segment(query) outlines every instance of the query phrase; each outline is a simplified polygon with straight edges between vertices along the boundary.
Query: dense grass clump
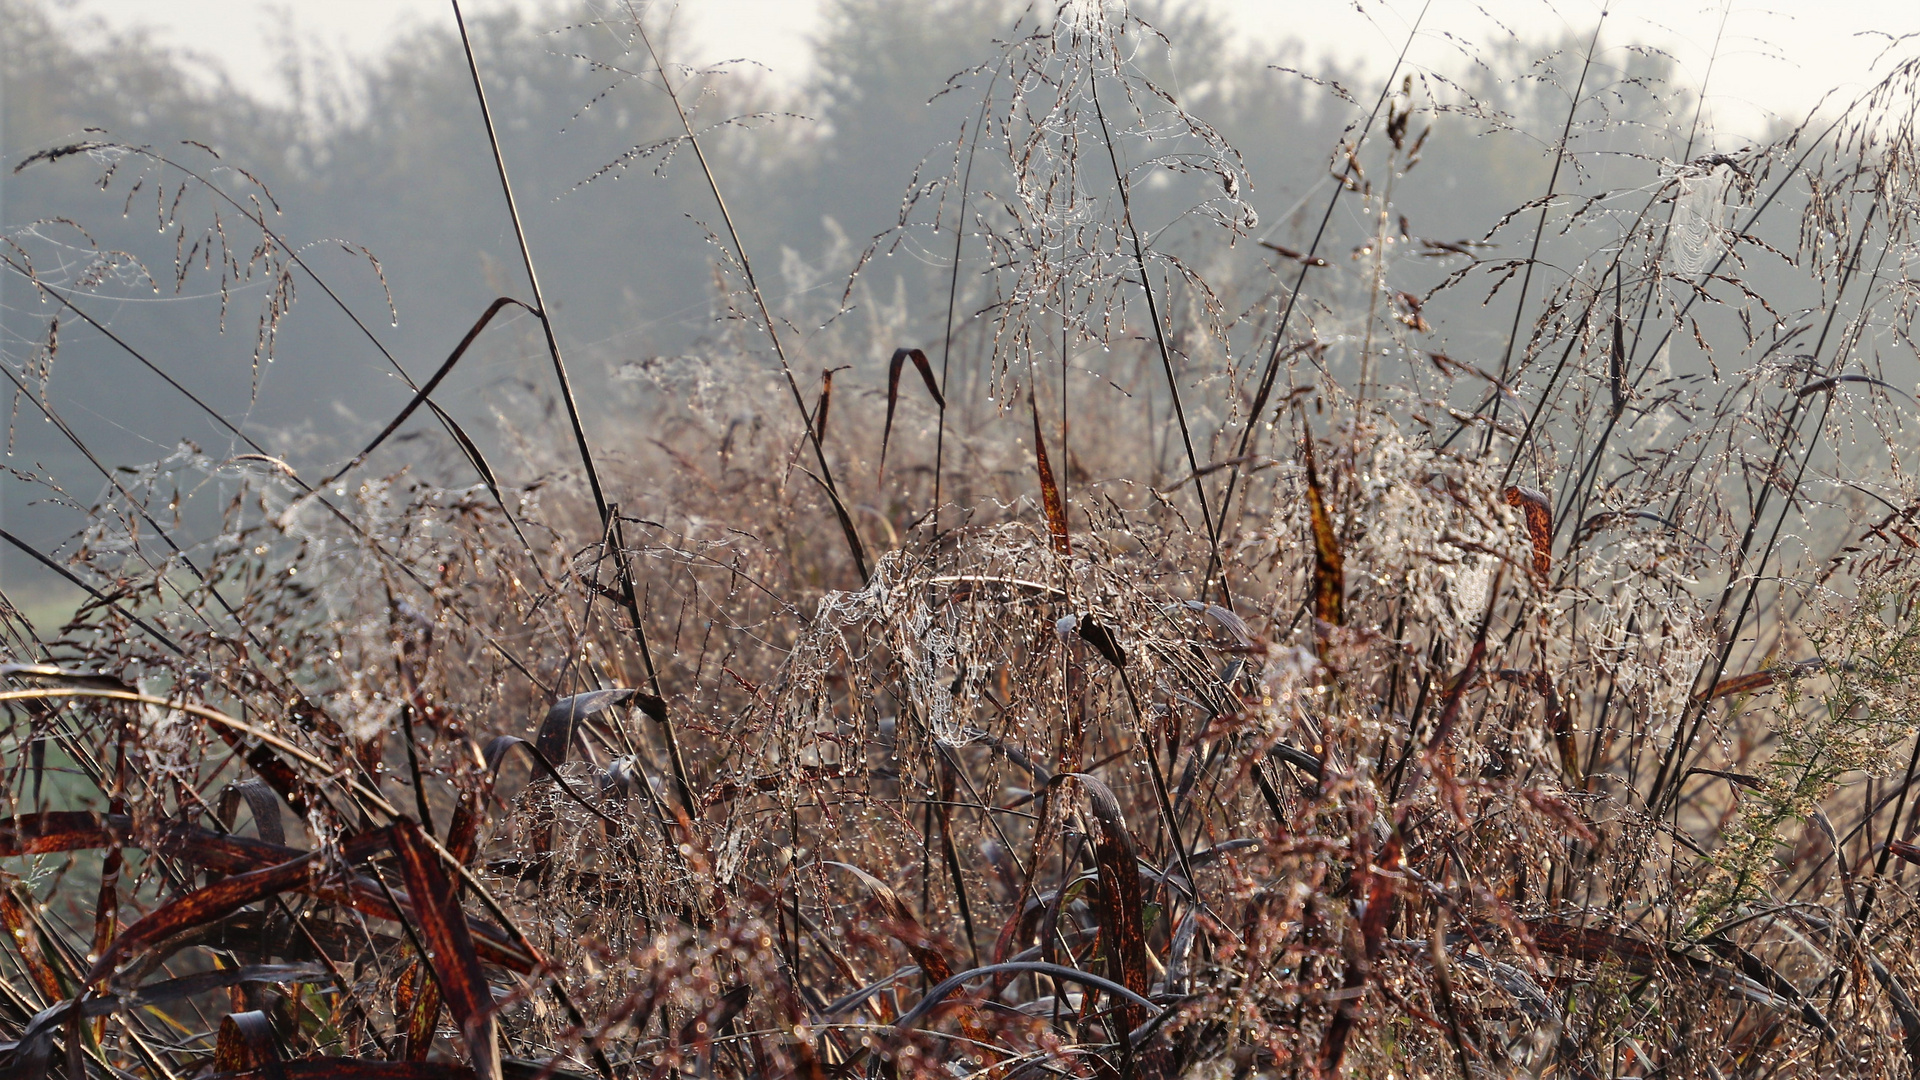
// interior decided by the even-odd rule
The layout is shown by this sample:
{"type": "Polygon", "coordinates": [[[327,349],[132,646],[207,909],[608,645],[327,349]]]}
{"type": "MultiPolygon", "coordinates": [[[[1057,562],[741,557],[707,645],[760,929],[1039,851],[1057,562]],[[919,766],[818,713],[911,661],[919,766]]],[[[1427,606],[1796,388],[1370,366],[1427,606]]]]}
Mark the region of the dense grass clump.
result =
{"type": "MultiPolygon", "coordinates": [[[[666,158],[707,185],[718,320],[698,351],[617,372],[648,404],[614,429],[579,403],[499,155],[519,275],[375,438],[306,470],[209,407],[235,447],[101,471],[85,532],[40,560],[91,598],[59,629],[4,614],[7,815],[0,823],[0,1057],[22,1076],[509,1076],[1912,1076],[1920,1066],[1920,939],[1916,939],[1920,494],[1904,465],[1912,426],[1915,61],[1839,110],[1737,153],[1694,153],[1698,112],[1651,132],[1626,80],[1601,88],[1592,53],[1561,57],[1571,115],[1550,133],[1547,189],[1469,239],[1418,237],[1396,201],[1461,113],[1495,126],[1516,121],[1453,83],[1397,69],[1329,154],[1331,176],[1285,233],[1261,227],[1245,160],[1161,78],[1170,41],[1116,4],[1033,9],[948,92],[979,102],[965,128],[911,180],[896,228],[844,256],[845,285],[774,302],[706,150],[719,127],[640,21],[615,24],[629,52],[594,64],[667,93],[678,127],[608,165],[666,158]],[[497,318],[536,330],[548,398],[474,423],[433,396],[497,318]],[[910,325],[870,287],[873,260],[900,250],[938,262],[937,325],[910,325]],[[218,527],[197,529],[177,508],[216,490],[218,527]],[[398,457],[400,431],[426,430],[447,452],[398,457]]],[[[6,364],[19,413],[87,441],[35,387],[102,286],[159,279],[246,292],[263,364],[299,294],[379,338],[283,231],[267,187],[202,147],[153,148],[101,137],[45,149],[22,167],[74,170],[180,238],[171,268],[64,236],[56,282],[45,252],[10,241],[7,271],[35,283],[50,312],[32,363],[6,364]]],[[[486,70],[468,49],[478,117],[498,155],[486,70]]]]}

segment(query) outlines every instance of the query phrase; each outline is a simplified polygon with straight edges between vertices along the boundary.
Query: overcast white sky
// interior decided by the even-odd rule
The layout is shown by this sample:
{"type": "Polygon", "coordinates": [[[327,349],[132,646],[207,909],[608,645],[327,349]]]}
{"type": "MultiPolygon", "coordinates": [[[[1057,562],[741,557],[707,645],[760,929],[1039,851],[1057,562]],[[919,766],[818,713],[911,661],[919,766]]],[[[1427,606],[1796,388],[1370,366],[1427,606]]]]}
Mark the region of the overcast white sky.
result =
{"type": "MultiPolygon", "coordinates": [[[[1532,36],[1563,31],[1590,32],[1604,5],[1609,8],[1602,46],[1641,42],[1669,51],[1695,85],[1704,77],[1718,37],[1708,104],[1721,131],[1753,131],[1767,114],[1799,118],[1827,89],[1856,90],[1891,62],[1881,56],[1891,36],[1920,35],[1920,0],[1611,0],[1432,0],[1411,60],[1457,73],[1464,65],[1462,44],[1485,45],[1510,33],[1532,36]]],[[[275,50],[265,46],[272,27],[292,27],[307,47],[342,57],[373,56],[408,24],[452,20],[447,0],[307,0],[298,4],[250,0],[63,0],[75,21],[94,17],[114,27],[147,26],[160,41],[190,47],[253,90],[279,95],[275,50]]],[[[1309,59],[1330,55],[1377,65],[1383,75],[1427,0],[1182,0],[1215,8],[1244,28],[1244,48],[1258,52],[1291,35],[1307,42],[1309,59]]],[[[809,39],[819,23],[820,0],[683,0],[678,6],[700,60],[744,57],[762,62],[784,81],[806,76],[809,39]]],[[[513,4],[534,8],[531,0],[469,0],[469,11],[513,4]]],[[[1920,50],[1919,36],[1894,51],[1909,56],[1920,50]]]]}

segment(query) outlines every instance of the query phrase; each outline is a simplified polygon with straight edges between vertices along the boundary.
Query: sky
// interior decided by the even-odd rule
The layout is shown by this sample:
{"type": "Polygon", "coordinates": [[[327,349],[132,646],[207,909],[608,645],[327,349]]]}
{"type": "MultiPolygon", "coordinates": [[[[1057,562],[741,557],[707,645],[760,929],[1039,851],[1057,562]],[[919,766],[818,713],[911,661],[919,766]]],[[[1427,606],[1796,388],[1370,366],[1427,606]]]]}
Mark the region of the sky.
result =
{"type": "MultiPolygon", "coordinates": [[[[1605,8],[1601,59],[1630,43],[1649,45],[1672,54],[1684,78],[1696,86],[1705,80],[1710,117],[1722,132],[1758,132],[1771,116],[1798,120],[1832,89],[1849,98],[1887,67],[1890,38],[1914,34],[1890,55],[1920,54],[1920,1],[1904,0],[1177,0],[1213,9],[1242,29],[1241,48],[1272,53],[1290,36],[1304,42],[1306,63],[1333,56],[1383,77],[1425,9],[1409,62],[1458,74],[1472,49],[1511,35],[1590,34],[1605,8]]],[[[207,68],[225,70],[242,86],[268,98],[285,98],[272,41],[292,33],[305,50],[339,60],[374,57],[405,27],[452,18],[447,0],[338,0],[297,4],[250,0],[61,0],[69,23],[125,30],[144,26],[158,42],[193,49],[207,68]]],[[[809,41],[820,25],[822,0],[684,0],[677,4],[656,2],[651,10],[683,20],[695,61],[744,58],[766,65],[776,80],[797,84],[808,75],[809,41]]],[[[536,10],[548,7],[537,0],[467,0],[470,13],[512,4],[536,10]]],[[[610,15],[624,10],[624,4],[601,0],[610,15]]]]}

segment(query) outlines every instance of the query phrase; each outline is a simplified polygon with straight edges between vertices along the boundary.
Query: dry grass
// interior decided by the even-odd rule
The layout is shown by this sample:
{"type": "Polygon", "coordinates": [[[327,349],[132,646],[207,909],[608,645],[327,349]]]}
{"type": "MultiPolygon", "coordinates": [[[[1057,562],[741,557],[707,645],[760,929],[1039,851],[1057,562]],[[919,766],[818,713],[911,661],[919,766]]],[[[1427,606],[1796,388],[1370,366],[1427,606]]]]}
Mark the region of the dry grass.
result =
{"type": "MultiPolygon", "coordinates": [[[[365,454],[312,486],[258,444],[221,461],[189,449],[110,485],[59,566],[95,598],[69,626],[43,633],[7,607],[4,1032],[21,1075],[687,1075],[1910,1076],[1920,1062],[1920,979],[1907,868],[1916,824],[1914,487],[1901,467],[1913,404],[1886,368],[1911,360],[1914,65],[1903,66],[1833,122],[1733,156],[1662,165],[1637,187],[1592,191],[1575,175],[1494,228],[1501,249],[1429,247],[1450,274],[1418,297],[1398,284],[1422,254],[1393,228],[1393,184],[1411,184],[1434,105],[1389,82],[1356,154],[1334,153],[1335,203],[1379,228],[1357,256],[1282,248],[1271,278],[1236,280],[1225,257],[1256,225],[1234,151],[1152,80],[1151,29],[1116,11],[1078,5],[1021,32],[953,90],[982,97],[945,177],[912,189],[891,244],[954,254],[945,334],[916,342],[881,314],[771,310],[724,212],[717,280],[727,319],[700,357],[628,372],[667,401],[617,455],[548,418],[505,415],[514,460],[487,462],[453,417],[429,407],[459,453],[376,478],[365,454]],[[1174,253],[1135,226],[1130,190],[1165,165],[1185,174],[1197,238],[1174,253]],[[1431,355],[1428,334],[1511,320],[1500,362],[1431,355]],[[216,536],[191,543],[168,507],[207,484],[230,495],[216,536]],[[881,356],[919,344],[884,403],[846,388],[881,356]],[[860,360],[829,396],[807,363],[860,360]]],[[[275,281],[258,324],[264,357],[297,283],[318,285],[247,178],[104,140],[41,155],[97,161],[110,193],[159,188],[161,225],[206,240],[174,273],[275,281]]],[[[60,288],[42,359],[88,310],[86,281],[60,288]]],[[[685,78],[635,35],[633,53],[669,86],[685,78]]],[[[94,252],[97,279],[127,276],[131,256],[94,252]]],[[[11,365],[22,414],[53,410],[11,365]]],[[[704,165],[692,120],[671,149],[704,165]]]]}

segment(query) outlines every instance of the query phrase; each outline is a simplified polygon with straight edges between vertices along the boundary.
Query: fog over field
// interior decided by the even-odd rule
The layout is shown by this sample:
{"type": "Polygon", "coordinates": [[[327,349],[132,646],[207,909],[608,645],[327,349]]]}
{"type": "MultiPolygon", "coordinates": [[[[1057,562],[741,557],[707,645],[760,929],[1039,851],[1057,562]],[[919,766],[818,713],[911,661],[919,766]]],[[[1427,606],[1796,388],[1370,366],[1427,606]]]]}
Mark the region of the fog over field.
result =
{"type": "MultiPolygon", "coordinates": [[[[156,8],[99,3],[66,9],[9,3],[3,154],[9,164],[97,128],[121,140],[162,147],[248,171],[273,195],[279,234],[318,265],[408,370],[429,370],[494,296],[513,291],[518,260],[451,20],[440,4],[359,13],[403,36],[392,42],[328,35],[355,16],[291,10],[278,38],[262,12],[218,9],[171,27],[156,8]],[[241,82],[211,82],[251,34],[241,82]]],[[[766,254],[769,294],[806,336],[838,310],[848,276],[874,237],[899,223],[909,188],[949,169],[977,91],[941,93],[1022,19],[1017,5],[827,2],[785,22],[804,25],[811,52],[753,34],[730,53],[727,27],[753,22],[749,5],[664,10],[663,50],[715,65],[689,70],[703,122],[717,123],[709,150],[733,191],[745,240],[766,254]],[[787,73],[726,58],[768,51],[787,73]]],[[[475,37],[496,82],[502,141],[556,311],[555,330],[577,365],[595,419],[649,407],[646,391],[620,373],[689,351],[717,331],[709,198],[697,169],[647,145],[674,133],[663,96],[621,71],[622,37],[581,9],[483,5],[475,37]]],[[[1310,206],[1330,182],[1330,147],[1361,117],[1417,10],[1317,11],[1297,39],[1259,12],[1192,4],[1143,13],[1178,46],[1145,51],[1243,158],[1257,228],[1220,260],[1240,280],[1273,272],[1261,239],[1301,248],[1318,224],[1310,206]]],[[[221,319],[218,274],[153,285],[130,265],[118,267],[88,312],[130,333],[182,383],[293,462],[330,462],[367,438],[406,400],[406,388],[371,343],[303,286],[265,364],[254,368],[255,323],[269,288],[261,279],[228,283],[226,334],[203,332],[221,319]]],[[[1442,108],[1416,178],[1396,193],[1397,211],[1423,239],[1475,239],[1546,184],[1552,142],[1594,23],[1579,11],[1508,11],[1503,22],[1476,10],[1435,16],[1416,40],[1422,98],[1442,108]]],[[[1589,114],[1576,117],[1569,144],[1586,182],[1603,184],[1681,152],[1733,151],[1798,120],[1828,86],[1806,67],[1832,55],[1834,30],[1806,61],[1757,46],[1754,34],[1823,21],[1803,12],[1725,14],[1703,9],[1660,49],[1636,42],[1677,33],[1657,11],[1625,10],[1601,30],[1589,114]],[[1719,77],[1748,70],[1742,89],[1792,87],[1755,100],[1722,87],[1711,110],[1696,109],[1697,81],[1712,74],[1712,35],[1730,35],[1719,77]]],[[[232,438],[97,333],[71,328],[43,390],[88,415],[89,446],[115,466],[164,457],[182,437],[215,454],[232,452],[232,438]]],[[[124,194],[91,191],[92,163],[71,161],[6,177],[0,218],[49,281],[81,277],[92,245],[171,265],[179,229],[210,226],[213,208],[154,233],[124,194]]],[[[911,233],[863,272],[850,317],[884,318],[923,342],[946,311],[943,245],[911,233]]],[[[541,397],[536,335],[516,315],[480,342],[442,394],[475,417],[474,437],[492,439],[489,410],[541,397]]],[[[100,482],[66,441],[43,423],[12,425],[12,460],[47,473],[84,504],[100,482]]],[[[8,484],[0,510],[16,533],[48,546],[79,527],[23,485],[8,484]]],[[[28,369],[39,324],[51,314],[15,275],[0,284],[10,362],[28,369]]],[[[1192,239],[1187,196],[1154,183],[1140,194],[1141,223],[1168,249],[1192,239]]],[[[0,557],[27,595],[57,588],[11,550],[0,557]]],[[[1345,209],[1331,222],[1340,251],[1351,250],[1371,226],[1345,209]]],[[[1434,350],[1471,354],[1499,347],[1489,326],[1434,350]]],[[[857,393],[871,394],[884,347],[855,358],[857,393]]],[[[932,221],[921,205],[905,211],[916,225],[932,221]]]]}

